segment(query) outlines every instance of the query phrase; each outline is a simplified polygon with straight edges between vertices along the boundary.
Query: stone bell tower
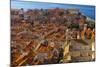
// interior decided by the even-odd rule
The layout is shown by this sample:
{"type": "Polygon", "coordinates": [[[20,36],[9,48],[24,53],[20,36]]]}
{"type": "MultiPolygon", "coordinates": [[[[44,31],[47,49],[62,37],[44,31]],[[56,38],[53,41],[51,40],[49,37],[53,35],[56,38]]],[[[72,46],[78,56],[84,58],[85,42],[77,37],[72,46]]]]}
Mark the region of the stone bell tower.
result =
{"type": "Polygon", "coordinates": [[[70,40],[71,38],[69,30],[67,28],[66,32],[65,36],[66,34],[66,40],[63,47],[64,48],[63,57],[63,62],[66,62],[64,63],[71,61],[71,56],[69,54],[69,47],[71,43],[70,40]]]}

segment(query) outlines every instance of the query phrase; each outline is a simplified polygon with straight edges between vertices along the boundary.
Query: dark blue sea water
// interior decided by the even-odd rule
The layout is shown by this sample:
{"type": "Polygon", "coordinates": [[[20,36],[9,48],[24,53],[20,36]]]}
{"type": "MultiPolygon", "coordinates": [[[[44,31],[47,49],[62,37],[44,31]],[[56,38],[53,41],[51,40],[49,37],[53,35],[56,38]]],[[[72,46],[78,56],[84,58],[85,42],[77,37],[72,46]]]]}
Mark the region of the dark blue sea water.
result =
{"type": "Polygon", "coordinates": [[[95,20],[95,6],[83,5],[67,4],[62,4],[52,3],[38,2],[32,2],[26,1],[28,2],[24,1],[11,1],[11,8],[16,8],[21,9],[19,8],[30,9],[36,9],[34,8],[38,9],[42,9],[40,8],[46,9],[55,8],[59,7],[57,8],[62,8],[66,9],[71,8],[75,8],[80,9],[80,13],[81,12],[85,15],[89,17],[90,17],[90,18],[95,20]]]}

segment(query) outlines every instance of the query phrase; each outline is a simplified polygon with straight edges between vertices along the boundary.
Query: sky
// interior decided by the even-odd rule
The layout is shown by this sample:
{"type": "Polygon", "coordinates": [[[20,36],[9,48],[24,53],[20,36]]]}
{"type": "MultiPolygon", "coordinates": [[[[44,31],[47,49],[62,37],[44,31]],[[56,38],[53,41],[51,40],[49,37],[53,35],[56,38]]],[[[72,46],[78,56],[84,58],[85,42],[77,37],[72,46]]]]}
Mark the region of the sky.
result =
{"type": "Polygon", "coordinates": [[[11,3],[11,8],[17,9],[24,8],[25,10],[30,9],[42,9],[40,8],[45,9],[47,9],[58,8],[56,7],[61,8],[67,9],[69,8],[73,8],[76,9],[74,8],[80,9],[80,12],[84,13],[84,14],[93,19],[95,19],[95,6],[90,5],[92,6],[88,5],[82,5],[68,4],[63,4],[51,3],[41,2],[27,1],[16,1],[12,0],[11,3]]]}
{"type": "Polygon", "coordinates": [[[11,7],[14,8],[21,8],[28,9],[32,9],[39,8],[37,9],[45,8],[43,9],[54,8],[58,7],[61,8],[76,8],[85,7],[83,8],[87,7],[85,8],[90,7],[91,7],[91,8],[95,6],[91,6],[87,5],[89,6],[83,5],[76,5],[72,4],[74,5],[70,4],[63,4],[51,3],[41,2],[27,1],[13,1],[15,0],[11,1],[11,7]]]}

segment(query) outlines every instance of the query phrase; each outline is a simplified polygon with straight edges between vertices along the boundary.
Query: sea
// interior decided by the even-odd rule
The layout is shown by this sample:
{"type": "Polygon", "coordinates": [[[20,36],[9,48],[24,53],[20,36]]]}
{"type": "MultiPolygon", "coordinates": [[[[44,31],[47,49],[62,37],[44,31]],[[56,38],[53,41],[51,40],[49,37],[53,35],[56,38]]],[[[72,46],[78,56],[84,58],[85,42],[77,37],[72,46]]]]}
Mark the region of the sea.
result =
{"type": "Polygon", "coordinates": [[[25,10],[30,9],[42,9],[40,8],[44,9],[48,9],[57,8],[70,9],[79,9],[81,13],[82,13],[86,16],[94,20],[95,20],[95,6],[91,5],[85,5],[71,4],[65,4],[53,3],[41,2],[27,1],[18,1],[12,0],[11,3],[11,8],[17,9],[24,8],[25,10]]]}

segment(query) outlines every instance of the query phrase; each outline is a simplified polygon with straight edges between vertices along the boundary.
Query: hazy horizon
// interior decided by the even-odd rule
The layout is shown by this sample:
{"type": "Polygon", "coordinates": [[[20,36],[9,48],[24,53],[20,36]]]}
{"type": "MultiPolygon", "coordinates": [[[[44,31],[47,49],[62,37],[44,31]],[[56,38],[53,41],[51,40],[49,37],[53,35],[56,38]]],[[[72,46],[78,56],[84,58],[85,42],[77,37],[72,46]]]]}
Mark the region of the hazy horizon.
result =
{"type": "Polygon", "coordinates": [[[27,1],[17,1],[13,0],[12,2],[11,0],[11,8],[14,9],[18,9],[23,8],[24,10],[31,9],[42,9],[40,8],[45,9],[50,9],[59,8],[63,9],[61,8],[66,9],[79,9],[80,11],[81,12],[85,14],[87,16],[93,19],[95,19],[95,6],[83,5],[67,4],[63,4],[51,3],[41,2],[27,1]]]}

